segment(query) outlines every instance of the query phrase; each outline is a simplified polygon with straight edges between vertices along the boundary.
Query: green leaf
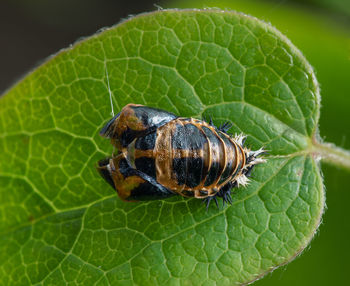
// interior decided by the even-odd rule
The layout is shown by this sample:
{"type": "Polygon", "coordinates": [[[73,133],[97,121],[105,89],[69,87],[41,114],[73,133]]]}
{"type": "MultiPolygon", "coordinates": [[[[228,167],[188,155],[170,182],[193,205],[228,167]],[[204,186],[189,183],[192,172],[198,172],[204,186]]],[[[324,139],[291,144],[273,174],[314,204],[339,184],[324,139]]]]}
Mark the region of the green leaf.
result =
{"type": "Polygon", "coordinates": [[[307,245],[319,225],[324,205],[323,184],[315,153],[319,112],[319,89],[312,69],[298,50],[282,35],[269,25],[255,18],[234,12],[214,10],[169,10],[140,15],[82,41],[52,58],[12,88],[0,101],[0,232],[0,280],[3,285],[80,283],[86,285],[113,285],[218,284],[223,285],[242,284],[255,280],[297,256],[307,245]],[[132,102],[162,108],[182,116],[201,117],[209,114],[217,125],[228,120],[233,124],[232,132],[242,132],[248,135],[247,145],[257,149],[263,146],[270,151],[267,162],[256,167],[249,187],[236,189],[233,195],[233,205],[218,210],[212,205],[207,213],[200,200],[176,197],[168,200],[139,203],[123,203],[95,170],[96,161],[113,153],[109,141],[98,136],[100,128],[111,118],[105,67],[107,67],[115,106],[119,110],[126,104],[132,102]]]}

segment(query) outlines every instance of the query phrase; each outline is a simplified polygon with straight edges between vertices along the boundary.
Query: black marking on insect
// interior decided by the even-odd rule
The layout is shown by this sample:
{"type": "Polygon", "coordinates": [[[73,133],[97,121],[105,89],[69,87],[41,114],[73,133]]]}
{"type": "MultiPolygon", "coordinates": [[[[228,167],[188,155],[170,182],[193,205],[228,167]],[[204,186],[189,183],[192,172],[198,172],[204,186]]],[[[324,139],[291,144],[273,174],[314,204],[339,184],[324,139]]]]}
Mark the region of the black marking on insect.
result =
{"type": "Polygon", "coordinates": [[[97,168],[100,174],[117,192],[120,198],[126,201],[137,201],[161,199],[176,195],[203,199],[208,207],[212,200],[218,205],[217,197],[222,198],[224,203],[232,203],[231,188],[247,185],[251,171],[256,164],[266,162],[260,157],[264,152],[263,148],[253,151],[244,146],[245,136],[241,135],[232,136],[226,133],[232,124],[226,122],[218,128],[214,126],[211,119],[209,122],[192,118],[183,118],[163,110],[135,104],[128,104],[102,128],[100,135],[110,139],[112,144],[117,148],[117,153],[111,157],[99,161],[97,168]]]}

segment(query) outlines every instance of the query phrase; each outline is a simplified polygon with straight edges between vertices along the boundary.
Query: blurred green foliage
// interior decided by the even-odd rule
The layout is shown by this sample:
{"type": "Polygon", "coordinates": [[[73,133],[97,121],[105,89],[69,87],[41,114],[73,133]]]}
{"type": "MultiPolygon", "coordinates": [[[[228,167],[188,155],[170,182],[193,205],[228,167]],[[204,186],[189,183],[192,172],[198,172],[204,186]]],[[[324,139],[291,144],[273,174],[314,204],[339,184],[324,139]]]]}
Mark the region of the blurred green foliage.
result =
{"type": "MultiPolygon", "coordinates": [[[[253,1],[249,0],[221,1],[203,1],[189,0],[162,3],[162,8],[194,8],[216,7],[236,10],[252,15],[269,22],[287,36],[302,52],[314,68],[321,87],[322,105],[320,123],[320,133],[323,139],[334,143],[343,148],[350,149],[350,118],[349,114],[350,104],[350,29],[341,21],[336,21],[334,14],[330,17],[325,13],[314,13],[312,7],[293,6],[287,1],[253,1]]],[[[282,267],[258,282],[254,285],[344,285],[348,283],[347,271],[349,264],[347,255],[350,251],[348,240],[350,233],[350,227],[347,210],[350,202],[350,177],[348,172],[334,167],[323,164],[324,180],[326,188],[327,206],[323,221],[318,233],[308,250],[288,266],[282,267]]],[[[346,1],[312,0],[307,3],[315,4],[320,3],[323,7],[332,7],[332,12],[339,11],[342,16],[350,11],[350,1],[346,1]]]]}
{"type": "MultiPolygon", "coordinates": [[[[288,0],[288,2],[296,2],[296,3],[313,5],[313,7],[321,8],[322,9],[326,9],[330,12],[332,12],[340,14],[344,14],[344,17],[349,16],[350,16],[350,1],[346,0],[288,0]]],[[[281,2],[281,0],[271,0],[277,2],[281,2]]]]}

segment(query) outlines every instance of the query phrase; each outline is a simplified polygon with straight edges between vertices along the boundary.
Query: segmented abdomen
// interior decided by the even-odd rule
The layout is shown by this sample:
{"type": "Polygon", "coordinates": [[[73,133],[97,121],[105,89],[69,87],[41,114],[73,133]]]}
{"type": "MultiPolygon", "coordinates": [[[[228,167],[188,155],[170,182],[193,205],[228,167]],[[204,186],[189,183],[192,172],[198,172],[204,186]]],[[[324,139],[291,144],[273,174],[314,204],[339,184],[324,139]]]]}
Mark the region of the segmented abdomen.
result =
{"type": "Polygon", "coordinates": [[[214,195],[223,186],[237,176],[245,165],[245,155],[242,147],[238,144],[228,135],[216,129],[205,122],[191,118],[178,118],[158,128],[154,137],[155,141],[153,150],[154,166],[154,174],[158,182],[169,189],[178,193],[181,195],[200,198],[214,195]]]}

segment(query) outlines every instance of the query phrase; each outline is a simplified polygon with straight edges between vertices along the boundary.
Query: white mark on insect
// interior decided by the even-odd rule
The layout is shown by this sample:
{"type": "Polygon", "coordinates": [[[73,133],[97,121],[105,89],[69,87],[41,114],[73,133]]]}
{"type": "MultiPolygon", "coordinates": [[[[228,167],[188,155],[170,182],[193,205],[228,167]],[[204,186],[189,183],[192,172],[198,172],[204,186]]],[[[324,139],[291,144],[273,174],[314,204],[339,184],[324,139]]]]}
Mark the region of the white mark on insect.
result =
{"type": "Polygon", "coordinates": [[[242,146],[244,141],[245,140],[247,136],[245,136],[245,135],[241,133],[242,134],[237,135],[236,133],[234,139],[236,143],[237,143],[242,146]]]}

